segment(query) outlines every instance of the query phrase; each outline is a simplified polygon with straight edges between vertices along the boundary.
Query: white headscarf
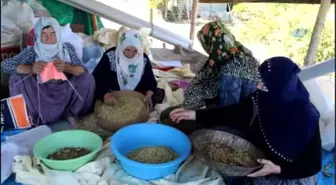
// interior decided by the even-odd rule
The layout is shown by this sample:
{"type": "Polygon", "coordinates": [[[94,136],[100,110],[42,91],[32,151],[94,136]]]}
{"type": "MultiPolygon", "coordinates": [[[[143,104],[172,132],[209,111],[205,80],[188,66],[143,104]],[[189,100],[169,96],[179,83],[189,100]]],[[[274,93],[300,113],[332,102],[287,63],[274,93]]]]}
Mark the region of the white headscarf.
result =
{"type": "Polygon", "coordinates": [[[36,40],[34,45],[34,49],[37,55],[36,60],[37,61],[39,61],[50,62],[57,58],[59,58],[64,61],[69,62],[70,62],[70,57],[68,52],[65,48],[63,51],[63,43],[61,39],[61,28],[57,20],[51,17],[41,17],[37,22],[34,29],[36,37],[36,40]],[[54,44],[43,44],[41,41],[41,37],[42,29],[47,26],[50,26],[55,30],[57,42],[54,44]]]}
{"type": "Polygon", "coordinates": [[[135,30],[128,30],[121,34],[119,44],[116,49],[116,59],[115,57],[117,73],[118,81],[121,90],[134,90],[138,84],[141,79],[143,73],[144,67],[144,50],[142,44],[142,39],[140,33],[135,30]],[[138,51],[137,55],[130,59],[125,56],[123,52],[129,46],[135,47],[138,51]]]}

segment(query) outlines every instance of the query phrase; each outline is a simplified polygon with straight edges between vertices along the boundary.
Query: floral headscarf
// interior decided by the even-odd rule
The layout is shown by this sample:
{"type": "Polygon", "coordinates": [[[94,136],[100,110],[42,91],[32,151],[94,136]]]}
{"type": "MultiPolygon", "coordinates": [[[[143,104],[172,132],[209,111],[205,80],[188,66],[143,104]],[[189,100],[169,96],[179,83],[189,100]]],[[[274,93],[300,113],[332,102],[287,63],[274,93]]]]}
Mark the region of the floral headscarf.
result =
{"type": "MultiPolygon", "coordinates": [[[[243,46],[240,42],[236,41],[235,37],[223,23],[219,21],[215,21],[207,24],[203,26],[201,30],[198,33],[198,38],[203,48],[209,55],[209,65],[214,67],[219,68],[224,65],[231,61],[230,59],[234,60],[240,57],[251,57],[255,60],[253,57],[252,52],[243,46]]],[[[257,69],[259,65],[253,65],[252,68],[257,77],[260,77],[257,69]]],[[[232,61],[233,63],[237,63],[237,61],[232,61]]],[[[242,62],[247,62],[246,60],[242,62]]],[[[255,62],[252,63],[255,64],[255,62]]]]}
{"type": "Polygon", "coordinates": [[[218,96],[219,82],[219,75],[221,74],[254,81],[260,81],[260,76],[258,71],[259,63],[253,56],[252,52],[245,47],[239,42],[235,38],[233,35],[223,23],[219,21],[215,21],[207,24],[198,32],[198,38],[203,48],[209,55],[209,57],[205,64],[197,74],[185,94],[184,106],[191,108],[199,107],[204,105],[204,99],[211,99],[218,96]]]}

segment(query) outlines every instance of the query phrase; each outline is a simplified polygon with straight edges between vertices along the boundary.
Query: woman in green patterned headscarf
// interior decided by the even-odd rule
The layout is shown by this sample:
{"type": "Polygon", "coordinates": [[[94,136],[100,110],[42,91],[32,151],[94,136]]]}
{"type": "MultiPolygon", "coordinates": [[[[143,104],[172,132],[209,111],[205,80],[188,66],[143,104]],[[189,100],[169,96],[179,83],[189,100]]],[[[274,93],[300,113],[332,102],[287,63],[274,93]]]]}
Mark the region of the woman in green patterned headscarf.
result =
{"type": "Polygon", "coordinates": [[[219,21],[215,21],[206,24],[198,33],[198,38],[204,50],[209,54],[209,58],[191,83],[185,94],[184,106],[190,108],[197,108],[214,103],[217,105],[226,106],[234,103],[238,103],[240,99],[244,98],[256,90],[257,84],[260,80],[258,71],[259,63],[253,56],[251,51],[246,48],[239,42],[235,40],[235,38],[223,23],[219,21]],[[215,102],[210,100],[217,100],[218,96],[220,100],[215,102]]]}

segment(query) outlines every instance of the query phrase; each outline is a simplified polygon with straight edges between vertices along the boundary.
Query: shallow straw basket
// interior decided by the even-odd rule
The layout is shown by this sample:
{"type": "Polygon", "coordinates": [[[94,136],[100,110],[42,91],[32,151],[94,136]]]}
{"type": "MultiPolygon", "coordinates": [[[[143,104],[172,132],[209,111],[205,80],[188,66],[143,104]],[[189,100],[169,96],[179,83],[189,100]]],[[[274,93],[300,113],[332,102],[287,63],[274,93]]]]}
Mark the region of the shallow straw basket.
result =
{"type": "Polygon", "coordinates": [[[206,165],[219,173],[224,176],[232,176],[234,177],[245,176],[256,170],[260,169],[263,166],[257,164],[257,162],[255,166],[245,167],[225,164],[217,161],[211,160],[206,150],[208,145],[211,143],[222,144],[226,145],[238,150],[247,151],[250,156],[254,159],[264,158],[264,154],[252,144],[244,139],[238,136],[231,134],[227,132],[214,130],[203,129],[195,132],[190,136],[195,155],[206,165]]]}
{"type": "MultiPolygon", "coordinates": [[[[111,132],[114,132],[125,126],[137,123],[143,122],[147,122],[149,118],[149,111],[148,106],[143,106],[146,108],[137,115],[134,115],[134,119],[128,122],[118,122],[115,120],[107,120],[103,118],[100,117],[96,114],[99,126],[104,129],[111,132]]],[[[118,91],[112,92],[113,97],[122,97],[122,96],[138,98],[142,100],[146,97],[142,94],[138,92],[125,90],[121,90],[123,91],[118,91]]]]}
{"type": "Polygon", "coordinates": [[[202,128],[202,126],[201,124],[197,124],[196,121],[184,120],[179,123],[175,123],[171,120],[169,115],[170,113],[171,112],[176,109],[181,107],[183,106],[172,106],[174,107],[170,107],[161,112],[159,120],[160,118],[160,123],[174,127],[179,130],[183,132],[188,135],[189,134],[193,132],[202,128]]]}
{"type": "Polygon", "coordinates": [[[110,132],[99,127],[97,119],[95,114],[93,113],[86,116],[81,119],[77,128],[75,129],[85,130],[90,131],[100,136],[103,140],[104,141],[111,137],[112,136],[112,132],[110,132]]]}

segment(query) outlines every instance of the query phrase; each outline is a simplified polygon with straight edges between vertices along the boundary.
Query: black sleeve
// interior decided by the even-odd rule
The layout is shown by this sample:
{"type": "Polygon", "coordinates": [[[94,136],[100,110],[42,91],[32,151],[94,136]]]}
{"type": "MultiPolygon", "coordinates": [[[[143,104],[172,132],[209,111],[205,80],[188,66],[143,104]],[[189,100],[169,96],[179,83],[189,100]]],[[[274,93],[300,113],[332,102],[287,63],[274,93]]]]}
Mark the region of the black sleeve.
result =
{"type": "Polygon", "coordinates": [[[319,127],[317,128],[314,135],[311,140],[307,148],[303,153],[298,160],[292,163],[291,163],[284,161],[280,164],[279,164],[281,168],[281,172],[280,176],[281,178],[290,179],[295,179],[306,178],[318,174],[322,167],[322,150],[319,127]]]}
{"type": "Polygon", "coordinates": [[[144,83],[146,87],[145,86],[146,90],[146,91],[150,90],[154,93],[156,92],[157,84],[157,82],[154,75],[151,63],[147,55],[145,53],[144,56],[145,57],[147,61],[145,66],[143,79],[145,83],[144,83]]]}
{"type": "Polygon", "coordinates": [[[205,127],[210,127],[223,126],[230,127],[237,130],[241,131],[245,130],[248,126],[252,118],[253,114],[253,105],[252,101],[250,97],[249,97],[237,104],[233,104],[225,107],[219,107],[207,109],[199,110],[196,111],[196,122],[203,125],[205,127]]]}
{"type": "Polygon", "coordinates": [[[109,90],[108,83],[109,79],[107,79],[107,76],[111,76],[109,74],[111,71],[109,59],[107,55],[105,53],[98,64],[94,70],[92,74],[94,76],[96,84],[95,95],[95,100],[103,100],[104,96],[108,91],[109,90]]]}

